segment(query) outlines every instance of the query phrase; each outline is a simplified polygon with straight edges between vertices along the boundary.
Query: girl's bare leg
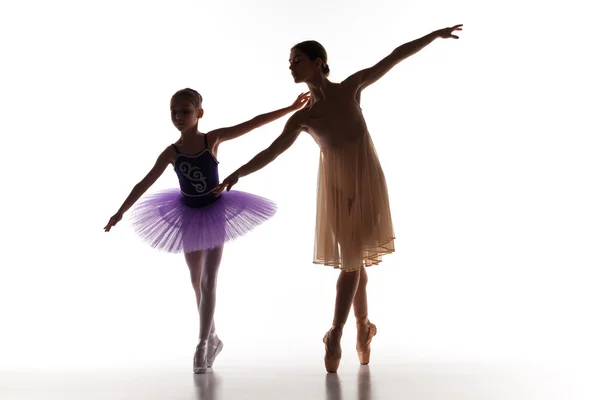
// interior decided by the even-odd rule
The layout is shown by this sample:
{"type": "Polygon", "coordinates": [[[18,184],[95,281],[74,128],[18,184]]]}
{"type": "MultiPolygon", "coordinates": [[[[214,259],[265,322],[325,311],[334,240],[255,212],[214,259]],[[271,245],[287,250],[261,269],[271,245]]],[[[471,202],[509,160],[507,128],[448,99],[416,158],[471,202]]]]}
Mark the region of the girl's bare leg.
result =
{"type": "MultiPolygon", "coordinates": [[[[205,255],[203,251],[198,251],[190,253],[185,253],[186,262],[190,271],[190,276],[192,284],[196,297],[196,302],[199,314],[199,319],[200,331],[199,336],[201,336],[203,323],[201,314],[202,294],[201,287],[203,267],[205,255]]],[[[207,367],[207,347],[205,341],[203,346],[199,343],[194,354],[193,365],[194,373],[206,373],[207,367]]]]}
{"type": "Polygon", "coordinates": [[[214,334],[214,316],[216,301],[216,292],[218,273],[223,251],[223,245],[214,249],[206,250],[205,255],[204,265],[202,270],[200,287],[201,286],[200,319],[200,342],[207,341],[212,332],[214,334]]]}
{"type": "MultiPolygon", "coordinates": [[[[207,267],[205,266],[209,261],[209,256],[206,251],[198,251],[191,253],[186,253],[185,256],[186,262],[190,271],[190,277],[195,294],[197,307],[200,319],[202,320],[201,310],[202,288],[202,283],[203,269],[207,267]]],[[[213,319],[209,334],[209,337],[215,336],[215,324],[213,319]]],[[[202,326],[202,322],[200,321],[198,325],[202,326]]],[[[201,333],[199,333],[199,339],[202,337],[201,333]]],[[[219,257],[219,264],[220,262],[220,255],[219,257]]],[[[218,264],[216,267],[218,271],[218,264]]],[[[216,284],[216,277],[215,279],[215,286],[216,284]]],[[[213,309],[213,316],[214,314],[214,307],[213,309]]],[[[222,246],[221,248],[221,254],[222,252],[222,246]]]]}
{"type": "MultiPolygon", "coordinates": [[[[202,251],[197,251],[190,253],[185,253],[184,256],[190,272],[190,277],[193,288],[195,293],[197,308],[200,316],[200,306],[202,294],[201,293],[201,284],[203,261],[203,256],[204,256],[202,251]]],[[[199,321],[199,326],[201,323],[199,321]]]]}

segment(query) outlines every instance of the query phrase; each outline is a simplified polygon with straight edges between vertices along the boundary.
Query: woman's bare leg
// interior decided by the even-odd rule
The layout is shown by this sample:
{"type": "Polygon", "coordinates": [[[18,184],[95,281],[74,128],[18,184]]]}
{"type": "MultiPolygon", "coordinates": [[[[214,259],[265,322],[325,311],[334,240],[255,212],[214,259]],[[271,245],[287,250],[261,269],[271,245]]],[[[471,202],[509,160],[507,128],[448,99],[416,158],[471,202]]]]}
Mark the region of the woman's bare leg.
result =
{"type": "Polygon", "coordinates": [[[367,292],[367,286],[368,278],[366,269],[364,266],[360,271],[360,275],[357,290],[353,301],[353,305],[357,326],[357,343],[363,344],[367,339],[369,328],[367,292]]]}
{"type": "Polygon", "coordinates": [[[349,272],[340,271],[336,287],[336,298],[332,328],[330,335],[330,340],[328,344],[331,353],[337,354],[341,351],[340,344],[343,328],[348,318],[358,286],[360,275],[360,270],[357,270],[349,272]]]}

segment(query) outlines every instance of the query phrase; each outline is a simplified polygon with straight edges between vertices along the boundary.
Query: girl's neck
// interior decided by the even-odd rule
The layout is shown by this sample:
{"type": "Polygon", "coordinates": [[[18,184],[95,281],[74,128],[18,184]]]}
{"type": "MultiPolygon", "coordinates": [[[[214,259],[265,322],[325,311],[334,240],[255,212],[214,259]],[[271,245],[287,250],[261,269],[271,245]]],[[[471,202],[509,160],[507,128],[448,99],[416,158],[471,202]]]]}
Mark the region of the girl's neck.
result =
{"type": "Polygon", "coordinates": [[[191,144],[193,144],[201,134],[198,130],[196,125],[194,128],[187,131],[181,132],[181,141],[182,145],[191,144]]]}

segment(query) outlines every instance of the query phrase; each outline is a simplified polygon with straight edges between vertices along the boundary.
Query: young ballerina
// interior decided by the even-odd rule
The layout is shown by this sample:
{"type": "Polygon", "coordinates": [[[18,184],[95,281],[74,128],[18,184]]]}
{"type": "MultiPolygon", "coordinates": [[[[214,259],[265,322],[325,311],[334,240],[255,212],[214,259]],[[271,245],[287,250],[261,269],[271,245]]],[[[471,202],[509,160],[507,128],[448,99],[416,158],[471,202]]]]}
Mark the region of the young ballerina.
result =
{"type": "Polygon", "coordinates": [[[325,344],[325,367],[328,372],[336,372],[341,359],[340,339],[352,305],[357,323],[357,350],[360,364],[368,364],[370,359],[370,343],[377,330],[368,318],[366,283],[368,277],[364,267],[378,264],[384,255],[394,252],[394,233],[389,205],[386,181],[360,107],[361,92],[384,75],[401,61],[418,52],[437,38],[459,38],[453,32],[462,30],[461,25],[435,31],[419,39],[401,45],[375,65],[352,75],[339,84],[328,80],[329,69],[326,51],[318,42],[308,41],[297,44],[291,50],[289,67],[296,83],[307,83],[311,96],[307,106],[290,117],[281,135],[267,148],[224,180],[215,190],[216,194],[226,193],[238,180],[266,166],[292,145],[302,131],[308,131],[320,148],[314,262],[341,269],[338,280],[333,323],[323,340],[325,344]]]}
{"type": "Polygon", "coordinates": [[[223,342],[217,337],[213,319],[215,310],[217,278],[224,242],[232,240],[244,234],[274,215],[277,206],[269,200],[246,192],[232,191],[226,196],[217,197],[212,191],[219,182],[217,152],[221,143],[238,137],[303,107],[309,99],[309,93],[302,93],[291,106],[258,116],[241,124],[204,133],[198,132],[198,121],[203,116],[202,97],[195,90],[187,88],[174,93],[170,104],[172,121],[181,134],[179,140],[165,149],[159,156],[151,170],[133,189],[115,215],[111,217],[105,228],[106,233],[121,220],[124,214],[137,202],[132,211],[132,220],[136,232],[154,248],[170,252],[183,252],[190,272],[200,319],[199,341],[194,355],[193,366],[194,373],[204,373],[213,365],[215,358],[223,348],[223,342]],[[173,165],[179,181],[179,187],[156,192],[138,200],[162,174],[169,164],[173,165]]]}

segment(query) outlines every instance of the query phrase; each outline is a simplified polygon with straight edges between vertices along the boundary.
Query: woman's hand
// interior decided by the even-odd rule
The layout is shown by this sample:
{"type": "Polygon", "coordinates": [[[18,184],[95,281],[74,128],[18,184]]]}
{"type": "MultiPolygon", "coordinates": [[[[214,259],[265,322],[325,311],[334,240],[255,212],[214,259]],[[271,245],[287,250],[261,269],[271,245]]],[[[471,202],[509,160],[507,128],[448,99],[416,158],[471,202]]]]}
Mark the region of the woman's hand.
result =
{"type": "Polygon", "coordinates": [[[456,31],[462,31],[462,28],[463,24],[459,24],[452,27],[441,29],[437,31],[436,32],[438,37],[446,39],[446,38],[450,38],[459,39],[459,37],[453,33],[456,31]]]}
{"type": "Polygon", "coordinates": [[[213,189],[213,193],[217,196],[219,196],[223,191],[224,190],[230,191],[231,187],[235,185],[238,181],[239,179],[239,175],[235,172],[234,172],[213,189]]]}

